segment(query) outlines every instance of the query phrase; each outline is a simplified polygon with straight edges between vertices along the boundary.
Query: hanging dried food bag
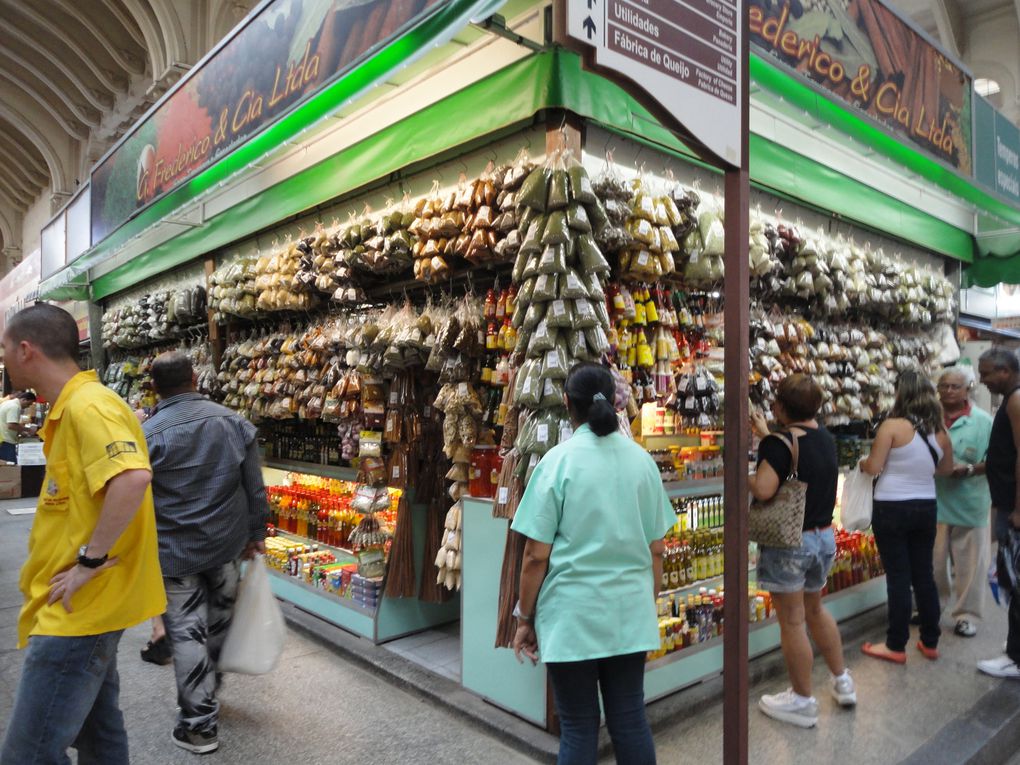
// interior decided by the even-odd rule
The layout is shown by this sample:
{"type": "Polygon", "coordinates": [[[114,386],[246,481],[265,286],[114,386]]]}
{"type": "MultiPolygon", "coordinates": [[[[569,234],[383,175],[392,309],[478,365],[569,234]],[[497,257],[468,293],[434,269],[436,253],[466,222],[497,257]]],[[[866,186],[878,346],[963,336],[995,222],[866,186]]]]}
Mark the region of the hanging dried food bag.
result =
{"type": "Polygon", "coordinates": [[[529,407],[533,408],[539,405],[542,390],[541,375],[542,368],[541,363],[535,360],[519,373],[520,387],[514,402],[518,407],[529,407]]]}
{"type": "Polygon", "coordinates": [[[546,302],[557,299],[558,294],[558,288],[559,278],[557,274],[542,274],[537,278],[531,300],[538,302],[546,302]]]}
{"type": "Polygon", "coordinates": [[[567,206],[570,202],[571,195],[570,194],[569,179],[567,171],[563,169],[552,169],[548,192],[546,210],[559,210],[567,206]]]}
{"type": "Polygon", "coordinates": [[[562,379],[556,378],[546,377],[543,382],[543,388],[539,406],[542,410],[556,407],[562,407],[564,390],[562,379]]]}
{"type": "Polygon", "coordinates": [[[597,197],[594,191],[589,177],[584,167],[580,163],[575,163],[567,170],[573,199],[581,202],[587,205],[597,202],[597,197]]]}
{"type": "Polygon", "coordinates": [[[579,266],[579,272],[583,273],[608,275],[611,269],[608,263],[592,237],[588,235],[579,235],[575,241],[579,266]]]}
{"type": "Polygon", "coordinates": [[[566,213],[562,210],[558,210],[549,214],[546,221],[546,225],[541,240],[542,246],[555,245],[561,245],[569,243],[571,239],[571,233],[567,223],[566,213]]]}
{"type": "Polygon", "coordinates": [[[530,331],[534,331],[546,315],[547,307],[546,302],[532,302],[525,314],[522,325],[523,329],[530,331]]]}
{"type": "Polygon", "coordinates": [[[563,245],[550,245],[545,248],[539,261],[538,268],[539,273],[544,275],[551,274],[561,274],[566,272],[566,247],[563,245]]]}
{"type": "Polygon", "coordinates": [[[572,328],[581,330],[586,329],[593,328],[599,324],[595,308],[590,300],[584,299],[573,301],[573,319],[572,328]]]}
{"type": "Polygon", "coordinates": [[[560,280],[560,286],[559,299],[586,299],[590,296],[584,283],[575,270],[571,269],[560,280]]]}
{"type": "Polygon", "coordinates": [[[546,216],[538,216],[531,221],[528,225],[520,249],[520,254],[529,256],[541,252],[543,246],[543,241],[548,220],[546,216]]]}
{"type": "Polygon", "coordinates": [[[551,328],[571,328],[575,327],[575,312],[571,301],[567,300],[558,299],[549,302],[546,314],[546,323],[551,328]]]}
{"type": "Polygon", "coordinates": [[[528,353],[529,357],[536,358],[545,352],[554,347],[556,339],[556,330],[550,328],[546,319],[542,319],[537,326],[531,338],[528,348],[528,353]]]}
{"type": "Polygon", "coordinates": [[[518,191],[516,200],[518,207],[525,207],[540,211],[546,211],[549,184],[552,174],[550,170],[544,167],[537,167],[526,178],[518,191]]]}
{"type": "Polygon", "coordinates": [[[568,226],[571,230],[583,233],[592,233],[592,225],[585,209],[581,204],[576,202],[567,209],[567,222],[568,226]]]}

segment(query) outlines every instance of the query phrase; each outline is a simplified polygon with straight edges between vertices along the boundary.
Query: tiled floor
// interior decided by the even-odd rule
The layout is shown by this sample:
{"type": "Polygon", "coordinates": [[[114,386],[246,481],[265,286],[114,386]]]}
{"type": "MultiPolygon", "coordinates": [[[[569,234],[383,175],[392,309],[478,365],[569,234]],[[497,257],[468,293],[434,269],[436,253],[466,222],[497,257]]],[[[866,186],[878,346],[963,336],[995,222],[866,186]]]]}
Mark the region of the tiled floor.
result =
{"type": "Polygon", "coordinates": [[[383,647],[444,677],[459,682],[461,678],[461,651],[460,622],[454,623],[386,643],[383,647]]]}

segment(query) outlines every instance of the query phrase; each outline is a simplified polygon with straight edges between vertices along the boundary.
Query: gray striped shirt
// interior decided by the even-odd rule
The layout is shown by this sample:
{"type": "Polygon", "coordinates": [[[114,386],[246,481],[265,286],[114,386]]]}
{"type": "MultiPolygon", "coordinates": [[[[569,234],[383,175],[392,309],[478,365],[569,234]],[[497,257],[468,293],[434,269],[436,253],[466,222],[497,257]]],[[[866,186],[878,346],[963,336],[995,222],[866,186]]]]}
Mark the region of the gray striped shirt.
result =
{"type": "Polygon", "coordinates": [[[258,450],[255,427],[239,414],[207,399],[196,391],[164,399],[143,426],[153,470],[152,488],[158,532],[160,564],[165,577],[181,577],[196,574],[236,559],[249,541],[264,539],[268,509],[258,450]]]}

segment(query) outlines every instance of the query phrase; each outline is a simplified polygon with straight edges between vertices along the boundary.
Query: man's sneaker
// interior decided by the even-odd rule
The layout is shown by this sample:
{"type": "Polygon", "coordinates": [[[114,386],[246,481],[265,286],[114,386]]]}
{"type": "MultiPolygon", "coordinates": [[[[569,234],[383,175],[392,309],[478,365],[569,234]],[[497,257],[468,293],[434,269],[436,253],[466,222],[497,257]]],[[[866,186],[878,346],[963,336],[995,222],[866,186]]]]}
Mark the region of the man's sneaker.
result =
{"type": "Polygon", "coordinates": [[[976,627],[967,620],[962,619],[957,621],[954,630],[956,635],[964,637],[972,637],[976,635],[977,631],[976,627]]]}
{"type": "Polygon", "coordinates": [[[208,732],[189,731],[184,725],[179,724],[173,729],[172,740],[177,746],[193,753],[202,754],[215,751],[219,747],[216,727],[208,732]]]}
{"type": "Polygon", "coordinates": [[[832,678],[831,690],[831,694],[836,701],[842,706],[846,707],[855,706],[857,702],[856,691],[854,681],[847,670],[841,676],[832,678]]]}
{"type": "Polygon", "coordinates": [[[148,642],[146,648],[140,650],[140,654],[143,661],[163,666],[170,664],[173,660],[172,651],[169,641],[165,635],[156,640],[148,642]]]}
{"type": "Polygon", "coordinates": [[[994,659],[984,660],[977,663],[978,670],[984,673],[995,677],[1015,679],[1020,679],[1020,669],[1014,661],[1005,655],[994,659]]]}
{"type": "Polygon", "coordinates": [[[812,697],[806,699],[795,694],[791,688],[781,693],[772,695],[763,695],[759,701],[759,708],[766,715],[774,719],[789,723],[804,728],[814,727],[818,720],[818,708],[817,701],[812,697]]]}

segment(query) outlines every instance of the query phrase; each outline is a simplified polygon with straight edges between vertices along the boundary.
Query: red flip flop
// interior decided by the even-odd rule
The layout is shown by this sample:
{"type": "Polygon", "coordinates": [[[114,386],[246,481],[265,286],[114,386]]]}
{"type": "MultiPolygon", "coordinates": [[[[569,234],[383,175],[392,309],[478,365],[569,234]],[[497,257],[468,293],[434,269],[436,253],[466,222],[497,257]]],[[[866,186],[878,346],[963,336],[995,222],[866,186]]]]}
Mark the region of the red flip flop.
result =
{"type": "Polygon", "coordinates": [[[862,653],[874,658],[902,665],[906,663],[906,653],[891,651],[885,645],[877,646],[869,642],[865,642],[861,647],[862,653]]]}
{"type": "Polygon", "coordinates": [[[938,648],[930,648],[926,646],[919,640],[916,644],[918,651],[926,658],[932,661],[938,660],[939,656],[938,648]]]}

